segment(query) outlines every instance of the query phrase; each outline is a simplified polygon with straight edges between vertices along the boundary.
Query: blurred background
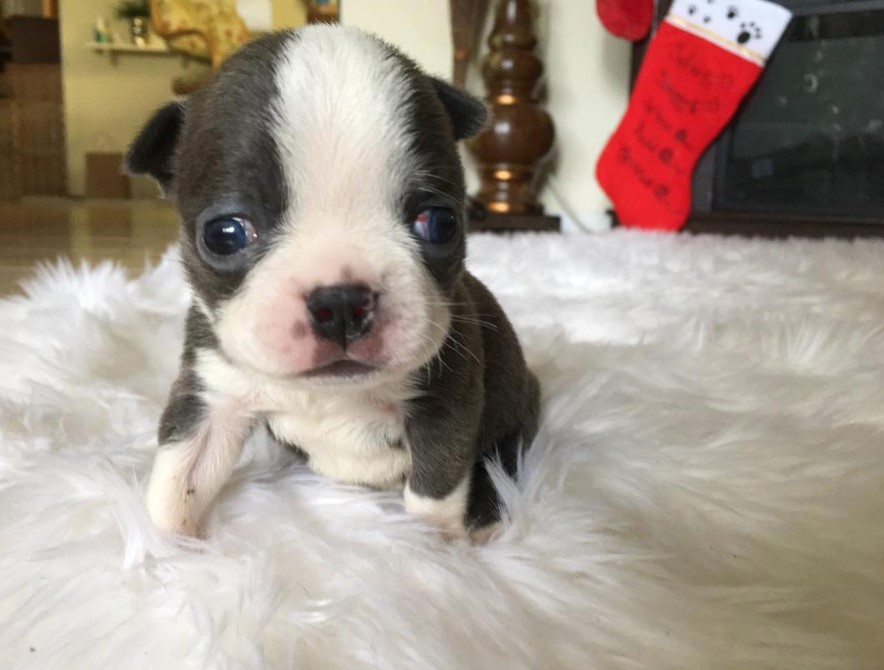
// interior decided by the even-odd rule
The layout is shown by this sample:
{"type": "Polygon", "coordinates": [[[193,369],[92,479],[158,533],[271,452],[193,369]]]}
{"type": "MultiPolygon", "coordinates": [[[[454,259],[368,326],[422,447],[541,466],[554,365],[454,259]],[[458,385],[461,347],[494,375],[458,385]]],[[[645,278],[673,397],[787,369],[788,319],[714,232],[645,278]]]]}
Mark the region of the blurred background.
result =
{"type": "MultiPolygon", "coordinates": [[[[317,21],[340,21],[381,35],[417,60],[427,71],[450,79],[454,49],[451,39],[457,4],[448,0],[0,0],[0,289],[10,289],[35,260],[69,254],[84,259],[111,257],[138,268],[174,240],[174,216],[150,180],[121,175],[121,156],[150,111],[199,87],[226,56],[255,35],[317,21]]],[[[568,148],[548,158],[555,185],[537,196],[549,213],[562,214],[567,210],[585,226],[607,227],[606,201],[592,176],[591,164],[623,111],[629,86],[630,45],[605,33],[589,0],[548,0],[534,4],[533,30],[547,75],[543,86],[544,103],[555,121],[557,146],[568,148]]],[[[464,85],[485,98],[478,65],[493,21],[483,17],[464,85]]],[[[467,151],[468,179],[473,192],[479,183],[467,151]]],[[[575,227],[565,213],[563,227],[575,227]]]]}

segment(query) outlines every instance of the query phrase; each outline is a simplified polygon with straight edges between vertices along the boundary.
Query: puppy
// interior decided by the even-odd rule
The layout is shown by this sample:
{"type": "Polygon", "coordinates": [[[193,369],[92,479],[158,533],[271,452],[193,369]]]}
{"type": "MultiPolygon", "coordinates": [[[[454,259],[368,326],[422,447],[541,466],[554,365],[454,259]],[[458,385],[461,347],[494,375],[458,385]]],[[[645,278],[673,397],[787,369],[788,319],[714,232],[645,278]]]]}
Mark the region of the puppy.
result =
{"type": "Polygon", "coordinates": [[[512,474],[520,448],[529,445],[537,428],[540,387],[526,366],[515,332],[490,292],[465,270],[465,186],[455,142],[479,131],[487,118],[483,103],[420,71],[413,62],[379,39],[349,28],[318,26],[271,35],[250,43],[226,61],[207,87],[154,113],[125,158],[130,173],[153,175],[180,213],[182,260],[193,292],[180,368],[159,427],[159,447],[148,486],[147,503],[151,519],[162,529],[187,534],[199,534],[204,514],[238,462],[245,439],[262,422],[277,440],[302,454],[314,471],[342,482],[380,488],[404,487],[405,510],[431,522],[452,538],[487,529],[499,519],[498,498],[482,463],[496,456],[512,474]]]}

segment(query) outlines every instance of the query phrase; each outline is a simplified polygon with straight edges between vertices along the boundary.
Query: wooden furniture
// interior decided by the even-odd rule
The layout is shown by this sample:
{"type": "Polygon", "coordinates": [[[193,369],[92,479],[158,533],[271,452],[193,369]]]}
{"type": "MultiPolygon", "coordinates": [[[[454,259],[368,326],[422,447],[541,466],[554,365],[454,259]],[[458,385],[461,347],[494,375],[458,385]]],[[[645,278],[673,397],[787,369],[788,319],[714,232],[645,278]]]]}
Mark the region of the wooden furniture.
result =
{"type": "Polygon", "coordinates": [[[12,16],[5,20],[7,33],[12,45],[12,61],[19,63],[60,63],[60,43],[59,24],[58,20],[39,17],[23,16],[12,16]]]}
{"type": "Polygon", "coordinates": [[[16,108],[12,101],[7,98],[0,97],[0,201],[7,200],[16,200],[22,196],[21,178],[19,162],[14,154],[15,142],[16,108]]]}
{"type": "Polygon", "coordinates": [[[489,0],[449,0],[453,51],[452,82],[458,87],[465,88],[468,67],[473,58],[474,52],[476,46],[488,12],[489,0]]]}
{"type": "Polygon", "coordinates": [[[42,195],[61,196],[67,193],[65,135],[58,19],[39,16],[41,7],[51,17],[53,2],[38,3],[34,15],[15,15],[4,18],[2,29],[6,46],[0,54],[0,155],[0,200],[15,200],[27,195],[42,195]]]}
{"type": "MultiPolygon", "coordinates": [[[[66,160],[64,114],[62,98],[61,68],[59,62],[17,62],[13,61],[5,66],[0,84],[0,172],[0,199],[14,200],[26,195],[41,195],[62,196],[67,194],[66,160]]],[[[28,61],[39,52],[16,50],[28,61]]]]}
{"type": "Polygon", "coordinates": [[[492,118],[488,128],[467,144],[477,160],[481,185],[475,199],[472,216],[473,229],[502,231],[523,230],[559,230],[559,217],[544,215],[542,205],[538,202],[537,189],[553,145],[554,128],[551,116],[539,105],[542,88],[543,64],[534,52],[537,42],[533,26],[535,15],[532,0],[497,0],[494,24],[488,43],[491,51],[484,61],[483,72],[492,118]]]}

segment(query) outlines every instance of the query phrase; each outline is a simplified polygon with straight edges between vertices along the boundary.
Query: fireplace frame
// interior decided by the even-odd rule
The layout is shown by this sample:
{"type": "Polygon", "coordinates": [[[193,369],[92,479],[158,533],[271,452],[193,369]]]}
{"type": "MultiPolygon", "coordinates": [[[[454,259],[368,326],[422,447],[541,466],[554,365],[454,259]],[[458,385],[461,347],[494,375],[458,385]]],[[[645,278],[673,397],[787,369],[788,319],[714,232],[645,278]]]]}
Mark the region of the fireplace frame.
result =
{"type": "MultiPolygon", "coordinates": [[[[733,131],[729,124],[698,161],[693,178],[691,215],[682,230],[691,233],[705,233],[775,237],[797,236],[812,237],[884,237],[884,211],[877,217],[834,216],[830,215],[811,216],[794,214],[730,212],[715,207],[714,199],[719,180],[723,148],[727,146],[733,131]]],[[[829,14],[884,9],[883,0],[780,0],[776,0],[796,16],[812,15],[823,10],[829,14]]],[[[655,15],[651,35],[646,39],[633,45],[630,79],[633,86],[651,37],[672,4],[672,0],[655,0],[655,15]]],[[[616,226],[616,215],[611,213],[616,226]]],[[[791,25],[785,35],[787,39],[791,25]]]]}

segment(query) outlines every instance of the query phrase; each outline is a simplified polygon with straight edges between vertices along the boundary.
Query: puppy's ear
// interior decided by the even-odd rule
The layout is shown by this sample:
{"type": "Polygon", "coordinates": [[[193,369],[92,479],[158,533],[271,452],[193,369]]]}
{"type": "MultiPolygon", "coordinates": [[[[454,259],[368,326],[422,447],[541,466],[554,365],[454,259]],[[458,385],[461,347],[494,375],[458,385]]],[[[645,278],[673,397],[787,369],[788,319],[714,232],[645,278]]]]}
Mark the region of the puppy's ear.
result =
{"type": "Polygon", "coordinates": [[[168,104],[156,111],[140,132],[130,147],[124,161],[124,166],[127,172],[133,174],[148,174],[158,182],[164,191],[168,191],[173,176],[172,167],[172,159],[179,136],[184,116],[184,102],[177,101],[168,104]]]}
{"type": "Polygon", "coordinates": [[[434,77],[429,78],[434,87],[437,95],[448,113],[451,120],[456,140],[464,139],[475,135],[483,129],[488,119],[488,110],[483,102],[462,90],[434,77]]]}

